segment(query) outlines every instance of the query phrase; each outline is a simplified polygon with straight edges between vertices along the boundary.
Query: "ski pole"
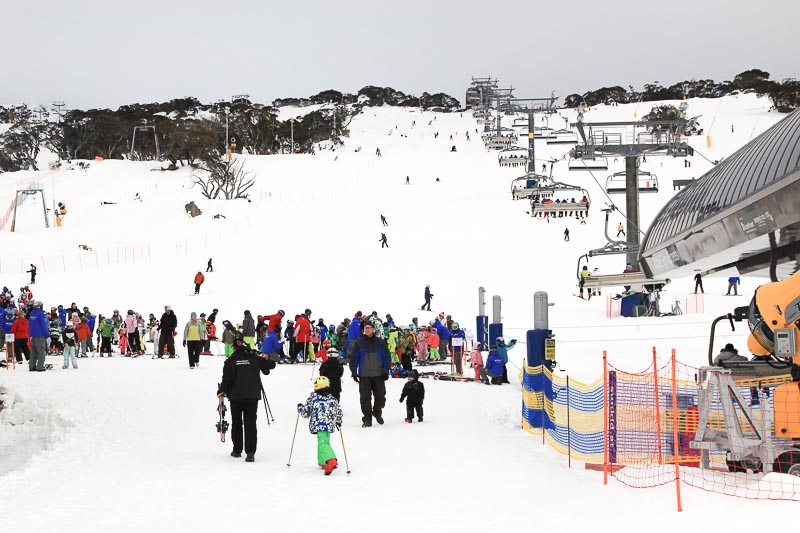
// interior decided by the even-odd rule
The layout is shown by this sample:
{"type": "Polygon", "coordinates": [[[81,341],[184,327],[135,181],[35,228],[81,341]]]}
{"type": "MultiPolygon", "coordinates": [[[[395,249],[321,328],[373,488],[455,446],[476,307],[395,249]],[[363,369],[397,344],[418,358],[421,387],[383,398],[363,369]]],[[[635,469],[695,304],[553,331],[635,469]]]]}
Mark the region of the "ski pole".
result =
{"type": "Polygon", "coordinates": [[[298,411],[296,419],[296,424],[294,430],[292,442],[291,446],[290,451],[289,459],[287,463],[287,467],[291,467],[291,459],[295,442],[296,434],[299,422],[299,417],[300,415],[298,411]]]}
{"type": "Polygon", "coordinates": [[[346,473],[349,474],[351,473],[347,456],[346,449],[344,441],[343,434],[341,426],[339,426],[340,435],[345,459],[346,465],[347,470],[346,473]]]}
{"type": "Polygon", "coordinates": [[[312,381],[314,381],[314,373],[316,365],[316,358],[312,363],[311,380],[312,381]]]}
{"type": "Polygon", "coordinates": [[[264,400],[264,403],[265,413],[267,417],[268,425],[270,425],[270,417],[273,423],[275,419],[271,417],[271,409],[262,384],[261,388],[262,390],[262,396],[264,400]]]}

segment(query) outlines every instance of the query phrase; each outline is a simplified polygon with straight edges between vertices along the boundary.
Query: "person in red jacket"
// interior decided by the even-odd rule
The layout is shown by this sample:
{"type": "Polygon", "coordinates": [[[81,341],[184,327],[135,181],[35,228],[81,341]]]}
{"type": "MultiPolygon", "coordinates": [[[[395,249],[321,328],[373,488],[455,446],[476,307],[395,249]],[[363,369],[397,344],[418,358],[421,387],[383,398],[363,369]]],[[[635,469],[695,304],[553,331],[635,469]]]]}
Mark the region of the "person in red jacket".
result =
{"type": "Polygon", "coordinates": [[[87,323],[87,319],[83,318],[76,328],[76,336],[79,342],[79,353],[78,357],[83,358],[87,357],[86,353],[87,349],[87,341],[91,333],[87,323]]]}
{"type": "MultiPolygon", "coordinates": [[[[296,343],[296,350],[301,350],[302,359],[305,364],[310,345],[311,337],[311,325],[307,315],[305,314],[297,315],[294,331],[296,343]]],[[[296,358],[297,354],[295,352],[294,357],[296,358]]]]}
{"type": "Polygon", "coordinates": [[[26,360],[30,360],[29,337],[29,324],[23,310],[19,310],[16,318],[11,326],[10,333],[14,335],[14,350],[17,362],[23,362],[23,354],[26,360]]]}
{"type": "Polygon", "coordinates": [[[195,295],[199,294],[200,288],[205,279],[203,274],[199,271],[198,271],[194,278],[195,287],[195,291],[194,293],[195,295]]]}
{"type": "Polygon", "coordinates": [[[266,333],[273,331],[275,331],[277,336],[280,338],[281,334],[281,326],[282,320],[286,313],[282,310],[278,310],[278,312],[272,315],[264,315],[263,319],[269,322],[268,323],[266,333]]]}

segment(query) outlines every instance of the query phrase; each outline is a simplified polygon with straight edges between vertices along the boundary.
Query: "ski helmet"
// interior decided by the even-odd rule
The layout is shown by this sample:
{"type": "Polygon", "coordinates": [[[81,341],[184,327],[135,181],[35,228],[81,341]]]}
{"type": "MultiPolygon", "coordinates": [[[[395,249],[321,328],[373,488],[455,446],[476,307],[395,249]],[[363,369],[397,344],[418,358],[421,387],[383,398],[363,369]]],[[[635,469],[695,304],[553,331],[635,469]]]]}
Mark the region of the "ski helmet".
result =
{"type": "Polygon", "coordinates": [[[334,324],[330,324],[329,327],[328,325],[329,331],[335,331],[335,328],[334,324]]]}
{"type": "Polygon", "coordinates": [[[430,327],[431,326],[434,326],[436,324],[436,320],[435,319],[431,319],[429,322],[430,327]]]}
{"type": "Polygon", "coordinates": [[[308,317],[310,317],[312,313],[310,309],[306,308],[308,309],[305,309],[304,314],[308,317]]]}
{"type": "Polygon", "coordinates": [[[68,329],[72,329],[74,328],[74,324],[72,322],[68,322],[66,325],[67,330],[68,329]]]}
{"type": "Polygon", "coordinates": [[[418,371],[414,369],[412,369],[412,370],[408,372],[408,377],[411,377],[415,379],[418,379],[419,375],[418,371]]]}
{"type": "Polygon", "coordinates": [[[330,340],[326,339],[327,340],[323,341],[323,346],[326,347],[331,346],[331,344],[330,340]]]}
{"type": "Polygon", "coordinates": [[[106,320],[105,318],[105,324],[112,325],[113,325],[113,320],[111,318],[107,318],[106,320]]]}
{"type": "Polygon", "coordinates": [[[244,339],[243,335],[239,332],[237,331],[233,336],[233,342],[235,343],[238,341],[244,343],[244,339]]]}
{"type": "Polygon", "coordinates": [[[314,390],[317,391],[326,388],[330,388],[330,381],[328,377],[324,376],[320,376],[315,379],[314,386],[314,390]]]}
{"type": "Polygon", "coordinates": [[[337,349],[332,347],[327,349],[327,354],[329,358],[332,357],[337,358],[339,357],[339,353],[337,349]]]}
{"type": "Polygon", "coordinates": [[[459,325],[457,322],[453,322],[451,325],[451,330],[456,331],[460,329],[459,325]]]}
{"type": "Polygon", "coordinates": [[[283,310],[278,310],[278,314],[282,315],[280,316],[285,316],[285,311],[283,310]]]}
{"type": "Polygon", "coordinates": [[[502,337],[498,337],[496,340],[496,344],[504,344],[504,338],[502,337]]]}

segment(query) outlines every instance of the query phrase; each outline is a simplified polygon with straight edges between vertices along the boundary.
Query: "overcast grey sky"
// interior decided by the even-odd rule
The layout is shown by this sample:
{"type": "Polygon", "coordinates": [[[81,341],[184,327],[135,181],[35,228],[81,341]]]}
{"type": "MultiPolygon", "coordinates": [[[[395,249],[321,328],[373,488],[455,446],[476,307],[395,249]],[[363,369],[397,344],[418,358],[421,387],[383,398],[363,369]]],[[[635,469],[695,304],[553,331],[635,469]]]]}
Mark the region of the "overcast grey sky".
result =
{"type": "Polygon", "coordinates": [[[471,76],[496,76],[503,86],[514,85],[517,97],[541,97],[553,90],[560,96],[608,85],[640,85],[657,79],[665,85],[691,78],[731,79],[736,73],[755,67],[769,71],[774,79],[800,76],[799,0],[705,0],[658,2],[650,0],[455,1],[445,0],[360,1],[356,0],[306,1],[237,0],[228,2],[201,0],[2,0],[0,35],[0,104],[22,103],[35,104],[64,100],[68,108],[117,107],[125,103],[161,101],[191,95],[208,102],[247,92],[254,101],[269,102],[275,97],[306,96],[331,88],[352,93],[367,84],[389,86],[407,93],[446,92],[462,101],[471,76]]]}

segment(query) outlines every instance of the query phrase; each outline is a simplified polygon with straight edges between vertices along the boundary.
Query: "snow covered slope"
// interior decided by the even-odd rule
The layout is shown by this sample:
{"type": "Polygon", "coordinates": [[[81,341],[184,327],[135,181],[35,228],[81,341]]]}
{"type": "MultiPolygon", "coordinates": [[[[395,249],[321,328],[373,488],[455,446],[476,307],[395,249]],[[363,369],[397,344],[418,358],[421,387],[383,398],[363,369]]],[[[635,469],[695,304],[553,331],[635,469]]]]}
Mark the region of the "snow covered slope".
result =
{"type": "MultiPolygon", "coordinates": [[[[702,363],[710,318],[744,303],[761,280],[743,279],[742,297],[724,297],[724,280],[706,279],[705,313],[655,319],[607,319],[605,298],[574,299],[577,257],[603,244],[602,189],[607,174],[624,169],[622,159],[604,173],[568,172],[566,159],[554,165],[555,179],[587,188],[594,202],[588,222],[531,220],[527,203],[510,200],[510,181],[523,171],[498,168],[495,152],[485,151],[472,116],[387,107],[369,109],[352,121],[345,147],[315,155],[242,156],[257,178],[251,201],[207,201],[194,186],[190,169],[162,173],[157,163],[106,161],[54,172],[20,173],[0,177],[0,208],[6,209],[16,189],[38,180],[45,188],[48,205],[63,200],[70,210],[61,229],[43,229],[41,199],[31,196],[19,210],[16,232],[0,231],[0,282],[14,289],[25,283],[28,262],[41,266],[33,294],[48,305],[77,303],[106,314],[116,308],[159,314],[166,303],[174,307],[182,324],[192,311],[220,310],[219,318],[240,321],[245,308],[258,315],[284,308],[290,315],[307,307],[330,324],[361,310],[392,314],[399,323],[428,320],[441,310],[472,329],[479,285],[502,297],[506,336],[522,339],[532,323],[532,294],[546,289],[555,303],[549,318],[558,338],[558,363],[577,379],[592,380],[601,373],[601,351],[606,348],[616,365],[636,370],[647,366],[653,345],[665,356],[673,346],[684,362],[702,363]],[[193,276],[212,256],[215,267],[198,297],[191,296],[193,276]],[[434,312],[419,311],[425,284],[432,286],[434,312]],[[183,205],[192,200],[204,211],[197,219],[186,216],[183,205]],[[387,233],[389,249],[380,249],[380,232],[387,233]],[[571,229],[571,242],[563,242],[564,225],[571,229]]],[[[291,532],[323,524],[330,530],[407,529],[412,522],[425,530],[482,531],[530,524],[571,529],[604,527],[608,510],[623,500],[630,505],[616,514],[615,529],[638,530],[642,517],[660,513],[655,530],[674,530],[686,519],[673,514],[670,488],[636,491],[615,485],[603,488],[598,475],[566,468],[563,461],[519,429],[520,386],[497,389],[470,384],[426,382],[426,422],[406,427],[398,400],[400,383],[390,382],[386,426],[360,429],[356,388],[344,383],[345,435],[353,474],[323,478],[314,465],[311,439],[301,423],[292,469],[286,468],[295,404],[309,395],[311,367],[278,368],[265,382],[277,424],[268,430],[261,412],[258,463],[245,466],[227,456],[227,448],[214,441],[215,389],[222,362],[204,357],[200,371],[188,373],[186,360],[147,360],[81,360],[81,369],[38,374],[2,372],[0,384],[26,405],[30,402],[59,417],[58,423],[42,424],[34,414],[29,435],[52,428],[34,456],[0,469],[2,484],[21,501],[47,501],[47,510],[35,514],[24,506],[11,507],[5,519],[15,531],[141,530],[143,526],[204,530],[261,523],[291,532]],[[232,503],[252,497],[264,505],[239,504],[256,515],[230,511],[232,503]]],[[[705,134],[690,141],[710,161],[727,155],[781,118],[765,99],[744,95],[716,100],[689,100],[689,111],[713,138],[707,150],[705,134]]],[[[790,504],[745,502],[685,489],[685,506],[695,527],[755,524],[764,510],[785,511],[790,504]]],[[[642,196],[642,224],[645,228],[672,194],[671,179],[699,177],[712,165],[698,155],[686,169],[682,160],[652,157],[641,167],[658,175],[663,184],[657,196],[642,196]]],[[[651,103],[592,108],[586,121],[631,120],[648,112],[651,103]]],[[[606,273],[622,270],[624,258],[615,257],[589,264],[606,273]]],[[[570,147],[539,144],[538,158],[561,158],[570,147]]],[[[691,280],[674,280],[666,297],[687,298],[691,280]]],[[[718,339],[742,344],[742,331],[718,339]]],[[[515,365],[525,356],[522,346],[511,354],[515,365]]]]}

